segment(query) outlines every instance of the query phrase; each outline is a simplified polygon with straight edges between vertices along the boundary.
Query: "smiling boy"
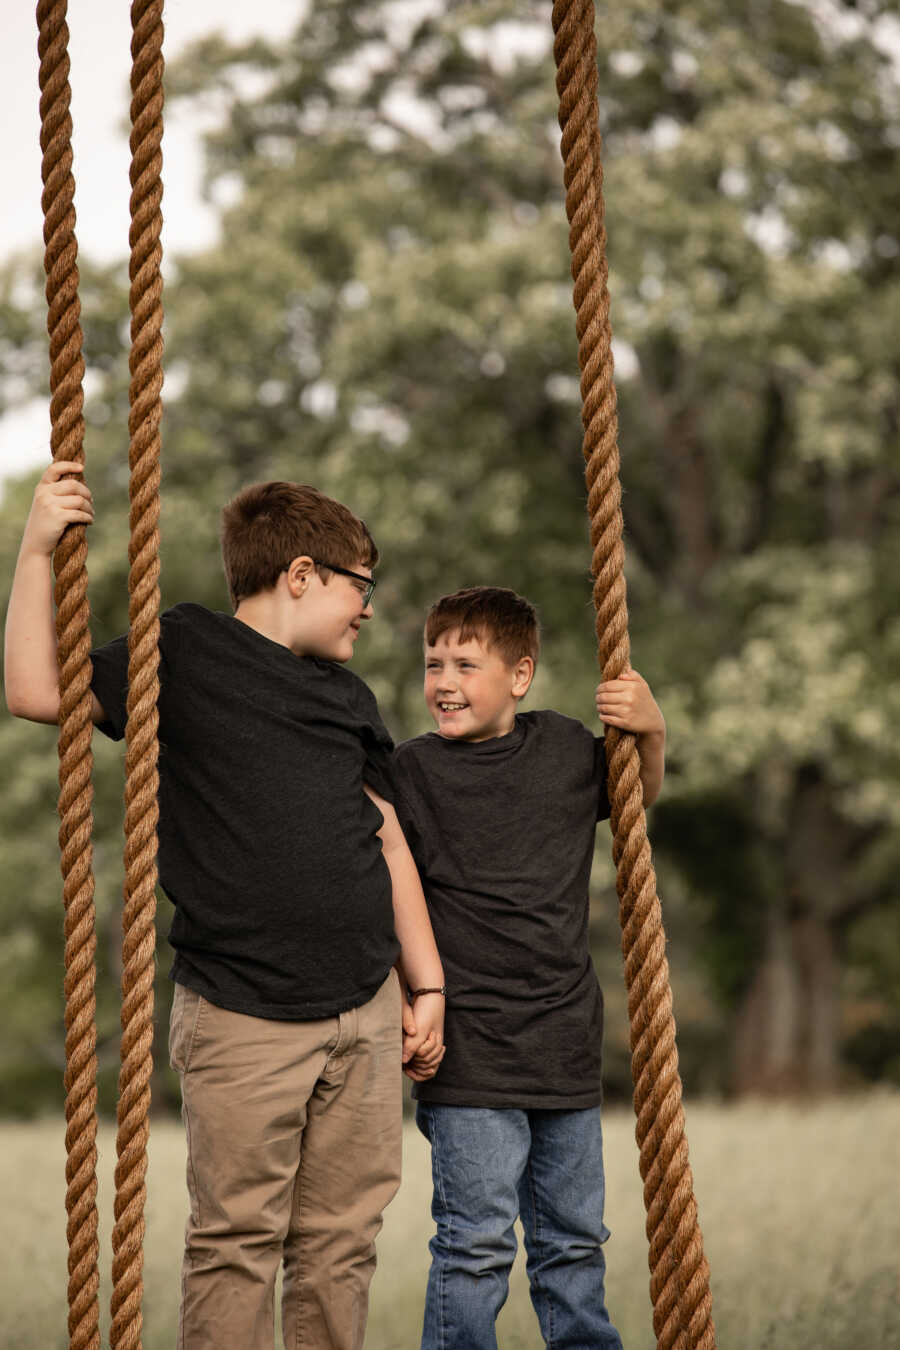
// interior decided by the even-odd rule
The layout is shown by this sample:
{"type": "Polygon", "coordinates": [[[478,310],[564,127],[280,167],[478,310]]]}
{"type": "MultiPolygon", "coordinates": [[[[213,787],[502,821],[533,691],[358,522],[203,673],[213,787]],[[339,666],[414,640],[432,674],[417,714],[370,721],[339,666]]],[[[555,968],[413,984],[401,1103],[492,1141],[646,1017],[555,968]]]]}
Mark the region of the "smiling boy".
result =
{"type": "MultiPolygon", "coordinates": [[[[539,654],[538,620],[530,603],[510,590],[477,586],[442,598],[430,609],[425,626],[425,700],[438,730],[403,743],[395,752],[398,815],[419,868],[446,977],[445,1056],[435,1076],[415,1086],[418,1125],[432,1146],[434,1223],[422,1342],[423,1350],[496,1350],[495,1320],[505,1300],[516,1247],[514,1220],[523,1221],[532,1298],[547,1346],[622,1350],[605,1305],[604,1183],[600,1110],[602,997],[588,949],[588,889],[597,820],[609,816],[604,743],[579,722],[552,711],[520,712],[539,654]]],[[[635,732],[645,804],[656,800],[664,773],[665,722],[645,680],[631,670],[596,689],[596,709],[606,723],[635,732]]]]}
{"type": "MultiPolygon", "coordinates": [[[[170,939],[175,952],[169,1052],[181,1079],[189,1196],[178,1345],[186,1350],[273,1350],[274,1287],[279,1265],[284,1264],[282,1315],[285,1344],[333,1350],[361,1350],[381,1212],[399,1185],[401,1140],[401,1003],[394,963],[400,953],[404,978],[415,987],[441,987],[443,977],[416,871],[394,811],[390,740],[370,689],[346,668],[363,623],[371,618],[377,548],[367,528],[348,508],[304,484],[271,481],[246,488],[223,510],[222,553],[234,614],[179,603],[160,618],[159,874],[175,910],[170,939]]],[[[7,614],[5,681],[8,706],[16,716],[54,723],[59,708],[50,557],[66,525],[93,521],[93,503],[77,462],[56,462],[41,476],[24,534],[7,614]]],[[[128,687],[128,641],[122,636],[92,652],[93,720],[115,740],[124,736],[128,687]]],[[[430,992],[417,1000],[415,1033],[405,1046],[420,1080],[433,1072],[441,1054],[442,997],[430,992]]]]}

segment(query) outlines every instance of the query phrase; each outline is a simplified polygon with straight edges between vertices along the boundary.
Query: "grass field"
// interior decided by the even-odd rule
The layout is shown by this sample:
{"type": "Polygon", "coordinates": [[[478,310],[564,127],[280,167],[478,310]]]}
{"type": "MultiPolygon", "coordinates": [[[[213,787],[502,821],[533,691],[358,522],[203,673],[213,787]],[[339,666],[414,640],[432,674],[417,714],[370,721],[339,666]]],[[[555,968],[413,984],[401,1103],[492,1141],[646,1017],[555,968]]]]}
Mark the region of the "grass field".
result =
{"type": "MultiPolygon", "coordinates": [[[[900,1350],[900,1094],[880,1093],[837,1100],[807,1108],[783,1104],[689,1105],[688,1138],[706,1250],[710,1263],[719,1350],[900,1350]]],[[[7,1350],[64,1350],[66,1343],[63,1130],[56,1121],[33,1124],[0,1124],[0,1247],[3,1253],[0,1292],[0,1346],[7,1350]]],[[[400,1195],[386,1213],[365,1350],[416,1350],[427,1260],[429,1181],[427,1147],[411,1127],[405,1139],[405,1180],[400,1195]]],[[[611,1110],[606,1117],[607,1219],[613,1235],[607,1247],[609,1305],[627,1350],[653,1350],[643,1209],[631,1115],[611,1110]]],[[[182,1134],[177,1122],[154,1127],[151,1149],[145,1268],[144,1350],[173,1350],[184,1212],[182,1134]]],[[[510,1299],[498,1324],[501,1350],[539,1350],[541,1345],[521,1268],[517,1262],[510,1299]]],[[[113,1130],[101,1134],[102,1262],[108,1272],[113,1130]]],[[[108,1286],[105,1281],[101,1315],[107,1327],[108,1286]]]]}

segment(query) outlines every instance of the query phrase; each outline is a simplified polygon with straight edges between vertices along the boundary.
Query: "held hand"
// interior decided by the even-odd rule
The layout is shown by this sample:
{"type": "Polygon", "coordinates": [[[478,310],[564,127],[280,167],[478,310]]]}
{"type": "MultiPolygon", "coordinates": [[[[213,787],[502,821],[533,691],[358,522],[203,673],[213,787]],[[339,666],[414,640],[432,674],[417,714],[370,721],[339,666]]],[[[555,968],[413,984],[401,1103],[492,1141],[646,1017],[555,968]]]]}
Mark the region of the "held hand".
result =
{"type": "Polygon", "coordinates": [[[401,1058],[404,1065],[415,1055],[425,1035],[419,1036],[412,1003],[407,995],[402,970],[398,969],[400,980],[401,1023],[402,1041],[402,1054],[401,1058]]]}
{"type": "Polygon", "coordinates": [[[77,462],[58,460],[48,466],[37,485],[22,540],[22,552],[37,554],[50,558],[65,528],[70,524],[81,523],[87,525],[93,523],[94,513],[91,492],[80,476],[72,478],[64,475],[83,475],[83,466],[77,462]]]}
{"type": "Polygon", "coordinates": [[[413,1081],[419,1082],[426,1081],[434,1076],[444,1056],[446,1048],[441,1040],[432,1031],[419,1050],[403,1067],[403,1072],[413,1081]]]}
{"type": "Polygon", "coordinates": [[[597,686],[595,698],[598,715],[608,725],[639,735],[665,735],[665,721],[647,683],[637,671],[626,667],[619,679],[601,683],[597,686]]]}
{"type": "Polygon", "coordinates": [[[406,1044],[408,1038],[414,1038],[416,1034],[416,1027],[415,1018],[412,1006],[407,1000],[405,995],[401,994],[401,1020],[404,1049],[403,1057],[405,1061],[408,1057],[406,1044]]]}
{"type": "Polygon", "coordinates": [[[403,1043],[402,1060],[406,1074],[417,1082],[434,1075],[444,1054],[443,1036],[444,998],[442,994],[426,994],[416,999],[414,1008],[408,1003],[402,1014],[403,1028],[403,1043]]]}

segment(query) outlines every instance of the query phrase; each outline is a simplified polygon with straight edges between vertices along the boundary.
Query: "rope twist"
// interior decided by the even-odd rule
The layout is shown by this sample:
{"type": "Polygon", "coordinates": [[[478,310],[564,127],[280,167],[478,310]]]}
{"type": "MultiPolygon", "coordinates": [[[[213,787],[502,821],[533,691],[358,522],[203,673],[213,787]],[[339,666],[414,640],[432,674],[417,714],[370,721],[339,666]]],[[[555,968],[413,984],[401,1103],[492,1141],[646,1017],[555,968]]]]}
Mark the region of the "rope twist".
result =
{"type": "Polygon", "coordinates": [[[130,389],[129,695],[127,704],[121,1062],[119,1084],[111,1342],[112,1350],[129,1350],[141,1344],[143,1244],[153,1035],[157,797],[158,782],[159,550],[160,426],[162,411],[161,147],[163,95],[162,0],[134,0],[131,11],[132,41],[130,291],[131,330],[130,389]]]}
{"type": "MultiPolygon", "coordinates": [[[[613,845],[630,1021],[636,1128],[646,1212],[654,1328],[658,1350],[715,1350],[708,1267],[704,1254],[688,1157],[664,931],[643,806],[639,759],[633,736],[608,727],[606,736],[613,845]]],[[[613,374],[600,133],[598,128],[597,71],[593,0],[556,0],[552,12],[559,112],[583,405],[582,415],[599,663],[605,680],[617,679],[630,662],[618,445],[617,404],[613,374]]]]}
{"type": "MultiPolygon", "coordinates": [[[[89,607],[87,596],[87,545],[84,525],[72,525],[65,531],[54,553],[57,647],[60,696],[59,721],[59,833],[64,911],[65,1075],[69,1341],[71,1350],[99,1350],[96,1075],[95,916],[92,859],[92,782],[89,607]]],[[[47,315],[50,361],[52,457],[84,463],[83,364],[72,163],[67,11],[66,0],[41,0],[37,7],[44,230],[47,315]]]]}

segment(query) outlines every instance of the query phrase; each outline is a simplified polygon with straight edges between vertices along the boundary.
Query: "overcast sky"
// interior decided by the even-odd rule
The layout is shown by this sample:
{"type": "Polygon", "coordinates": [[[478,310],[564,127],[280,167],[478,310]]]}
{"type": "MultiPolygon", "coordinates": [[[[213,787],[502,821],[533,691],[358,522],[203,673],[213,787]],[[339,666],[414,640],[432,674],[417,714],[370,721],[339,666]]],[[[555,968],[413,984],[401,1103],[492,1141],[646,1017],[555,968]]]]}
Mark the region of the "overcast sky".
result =
{"type": "MultiPolygon", "coordinates": [[[[130,68],[130,6],[127,0],[72,0],[68,8],[70,43],[76,223],[79,250],[94,259],[107,260],[128,256],[130,154],[127,127],[130,68]]],[[[0,125],[3,129],[3,198],[0,213],[0,259],[22,248],[42,248],[41,169],[37,34],[33,0],[6,0],[3,6],[3,39],[0,45],[0,125]]],[[[170,60],[188,41],[219,28],[236,40],[261,32],[275,37],[291,31],[305,4],[302,0],[165,0],[165,55],[170,60]]],[[[166,117],[164,137],[164,249],[173,253],[208,244],[214,235],[214,217],[196,195],[201,166],[196,140],[186,119],[172,113],[166,117]]],[[[49,411],[44,403],[0,419],[0,477],[49,460],[49,411]]]]}

